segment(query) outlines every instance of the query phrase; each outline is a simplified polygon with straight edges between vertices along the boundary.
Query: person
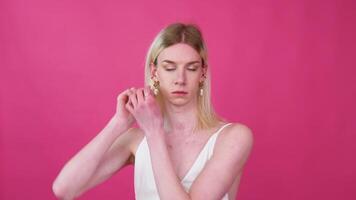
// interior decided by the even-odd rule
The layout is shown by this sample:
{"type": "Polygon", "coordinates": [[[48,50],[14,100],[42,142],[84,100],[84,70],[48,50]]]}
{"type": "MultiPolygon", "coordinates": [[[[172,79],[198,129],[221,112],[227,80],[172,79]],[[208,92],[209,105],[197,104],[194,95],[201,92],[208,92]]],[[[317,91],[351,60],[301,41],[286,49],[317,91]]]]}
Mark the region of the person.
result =
{"type": "Polygon", "coordinates": [[[145,67],[145,86],[141,88],[130,88],[120,93],[117,98],[117,106],[115,114],[101,132],[96,136],[66,163],[55,180],[52,186],[53,191],[57,198],[64,199],[74,199],[90,189],[108,179],[125,166],[134,164],[134,184],[135,196],[137,200],[176,199],[182,200],[195,199],[213,200],[220,199],[235,199],[244,168],[253,146],[253,137],[252,130],[245,124],[234,122],[228,122],[214,111],[210,97],[210,73],[207,56],[207,50],[200,27],[194,24],[176,22],[169,25],[160,31],[152,43],[147,53],[145,67]],[[135,122],[138,126],[134,127],[135,122]]]}

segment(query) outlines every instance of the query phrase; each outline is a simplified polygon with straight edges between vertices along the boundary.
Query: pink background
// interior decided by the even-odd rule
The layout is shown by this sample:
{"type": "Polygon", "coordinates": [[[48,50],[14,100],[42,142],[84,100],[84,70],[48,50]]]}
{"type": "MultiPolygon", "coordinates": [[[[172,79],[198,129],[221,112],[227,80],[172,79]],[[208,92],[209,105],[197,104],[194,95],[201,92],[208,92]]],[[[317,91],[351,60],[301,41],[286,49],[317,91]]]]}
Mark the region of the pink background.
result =
{"type": "MultiPolygon", "coordinates": [[[[213,101],[217,111],[229,120],[246,124],[253,130],[255,139],[254,148],[245,169],[237,199],[250,200],[294,200],[337,199],[350,200],[356,198],[356,163],[354,154],[356,150],[356,119],[355,42],[356,28],[355,1],[326,0],[210,1],[157,1],[137,2],[132,0],[121,3],[117,1],[95,1],[1,0],[0,5],[0,82],[1,86],[0,117],[0,199],[55,199],[51,190],[52,182],[67,160],[86,144],[103,128],[115,111],[116,96],[127,87],[143,87],[144,58],[151,42],[160,29],[170,23],[178,21],[197,23],[202,29],[208,46],[212,80],[213,101]]],[[[127,167],[111,179],[86,193],[80,199],[133,199],[133,167],[127,167]]]]}

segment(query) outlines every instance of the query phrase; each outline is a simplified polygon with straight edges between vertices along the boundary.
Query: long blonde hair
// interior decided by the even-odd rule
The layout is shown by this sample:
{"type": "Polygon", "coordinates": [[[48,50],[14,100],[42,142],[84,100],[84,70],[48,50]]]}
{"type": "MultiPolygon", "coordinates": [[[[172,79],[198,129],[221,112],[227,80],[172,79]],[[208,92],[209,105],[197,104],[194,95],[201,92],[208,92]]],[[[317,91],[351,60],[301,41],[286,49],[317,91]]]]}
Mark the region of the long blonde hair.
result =
{"type": "MultiPolygon", "coordinates": [[[[184,43],[189,45],[197,51],[201,57],[203,65],[203,67],[208,67],[208,62],[207,49],[204,41],[199,27],[194,24],[174,23],[169,25],[160,31],[154,39],[150,46],[146,56],[145,69],[145,86],[152,86],[151,74],[150,67],[150,63],[154,63],[155,67],[157,67],[157,59],[158,55],[162,52],[162,50],[172,45],[179,43],[184,43]]],[[[224,119],[217,115],[213,108],[211,101],[210,72],[209,67],[206,72],[206,77],[202,86],[203,90],[203,96],[198,95],[198,103],[197,101],[198,109],[198,123],[195,130],[198,130],[215,127],[220,121],[224,121],[224,119]]],[[[164,126],[167,127],[166,112],[164,105],[163,97],[160,92],[156,95],[156,99],[160,106],[164,120],[164,126]]]]}

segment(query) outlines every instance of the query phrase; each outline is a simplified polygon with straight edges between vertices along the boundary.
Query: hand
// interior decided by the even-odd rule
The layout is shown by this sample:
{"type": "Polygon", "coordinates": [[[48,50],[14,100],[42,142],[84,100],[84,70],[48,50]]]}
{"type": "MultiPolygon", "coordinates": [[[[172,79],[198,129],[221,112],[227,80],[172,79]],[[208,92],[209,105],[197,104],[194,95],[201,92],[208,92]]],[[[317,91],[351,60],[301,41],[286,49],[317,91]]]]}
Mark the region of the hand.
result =
{"type": "Polygon", "coordinates": [[[115,116],[119,122],[123,124],[124,126],[129,127],[132,125],[135,120],[135,119],[131,113],[126,109],[126,103],[129,102],[129,96],[134,93],[135,89],[133,88],[129,89],[127,89],[118,95],[117,100],[117,104],[115,116]]]}
{"type": "Polygon", "coordinates": [[[149,87],[139,88],[134,92],[129,95],[129,102],[125,106],[130,113],[135,117],[136,121],[141,128],[146,133],[151,133],[156,131],[163,127],[163,120],[161,112],[158,104],[156,101],[153,93],[149,87]]]}

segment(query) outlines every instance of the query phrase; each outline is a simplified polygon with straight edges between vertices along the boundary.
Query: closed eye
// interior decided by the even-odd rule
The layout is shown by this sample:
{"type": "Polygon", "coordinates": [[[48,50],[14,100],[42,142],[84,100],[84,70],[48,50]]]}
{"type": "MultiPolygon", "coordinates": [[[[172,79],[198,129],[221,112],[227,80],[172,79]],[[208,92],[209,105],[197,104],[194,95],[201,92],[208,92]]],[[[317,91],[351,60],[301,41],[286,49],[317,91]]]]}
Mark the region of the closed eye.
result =
{"type": "MultiPolygon", "coordinates": [[[[190,68],[187,70],[192,71],[197,71],[197,69],[195,68],[190,68]]],[[[167,68],[164,70],[169,71],[174,71],[176,69],[167,69],[167,68]]]]}
{"type": "MultiPolygon", "coordinates": [[[[176,70],[177,67],[170,65],[166,65],[164,66],[163,66],[166,71],[172,71],[176,70]]],[[[188,69],[190,71],[198,71],[196,70],[200,67],[195,65],[189,65],[191,66],[187,66],[186,69],[188,69]]]]}

